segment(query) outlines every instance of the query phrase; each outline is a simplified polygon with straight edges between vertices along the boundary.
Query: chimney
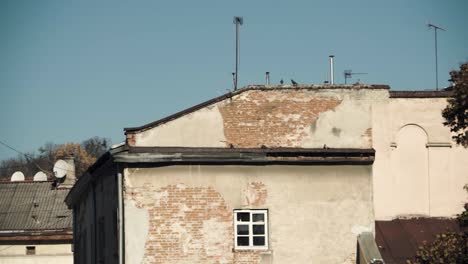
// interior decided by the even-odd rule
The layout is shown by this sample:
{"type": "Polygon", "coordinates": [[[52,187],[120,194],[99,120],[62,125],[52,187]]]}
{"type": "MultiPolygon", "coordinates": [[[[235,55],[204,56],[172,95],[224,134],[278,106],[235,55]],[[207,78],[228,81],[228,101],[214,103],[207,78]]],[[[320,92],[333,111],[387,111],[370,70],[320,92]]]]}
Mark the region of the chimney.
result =
{"type": "Polygon", "coordinates": [[[68,164],[68,170],[64,181],[61,185],[65,187],[72,187],[75,183],[76,182],[75,167],[74,157],[72,154],[66,155],[68,156],[63,157],[64,161],[68,164]]]}
{"type": "Polygon", "coordinates": [[[266,72],[266,85],[270,85],[270,72],[266,72]]]}
{"type": "Polygon", "coordinates": [[[333,62],[334,58],[334,55],[331,55],[329,56],[330,60],[330,84],[333,85],[334,83],[334,60],[333,62]]]}

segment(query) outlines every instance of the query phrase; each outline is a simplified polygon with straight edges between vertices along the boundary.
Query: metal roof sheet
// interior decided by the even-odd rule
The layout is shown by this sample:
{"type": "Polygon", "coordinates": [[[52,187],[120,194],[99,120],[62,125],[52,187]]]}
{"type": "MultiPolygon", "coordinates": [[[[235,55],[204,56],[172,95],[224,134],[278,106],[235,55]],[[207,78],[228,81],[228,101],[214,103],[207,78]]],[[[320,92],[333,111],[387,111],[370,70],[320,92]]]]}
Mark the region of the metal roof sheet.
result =
{"type": "Polygon", "coordinates": [[[414,218],[410,219],[395,219],[391,221],[375,221],[376,231],[376,242],[380,252],[386,264],[403,264],[407,263],[407,260],[414,258],[419,247],[423,245],[424,242],[430,243],[435,240],[436,236],[439,234],[449,232],[459,232],[460,230],[456,219],[426,218],[414,218]]]}
{"type": "Polygon", "coordinates": [[[0,231],[47,230],[72,229],[72,211],[68,209],[64,201],[68,191],[67,189],[51,189],[51,182],[0,182],[0,231]]]}

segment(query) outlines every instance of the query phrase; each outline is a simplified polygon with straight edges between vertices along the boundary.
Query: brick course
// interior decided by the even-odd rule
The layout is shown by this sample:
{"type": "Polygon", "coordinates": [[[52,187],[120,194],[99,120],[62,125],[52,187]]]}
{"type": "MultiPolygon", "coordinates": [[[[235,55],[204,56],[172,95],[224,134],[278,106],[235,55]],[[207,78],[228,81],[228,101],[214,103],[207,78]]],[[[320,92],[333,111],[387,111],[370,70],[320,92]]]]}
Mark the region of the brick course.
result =
{"type": "Polygon", "coordinates": [[[318,117],[320,113],[333,109],[341,103],[342,101],[331,97],[321,97],[316,95],[312,96],[310,92],[299,90],[280,90],[262,91],[254,90],[235,97],[218,106],[224,121],[224,131],[227,147],[231,144],[235,147],[261,147],[262,145],[268,147],[300,147],[301,142],[307,134],[306,132],[310,126],[318,117]]]}

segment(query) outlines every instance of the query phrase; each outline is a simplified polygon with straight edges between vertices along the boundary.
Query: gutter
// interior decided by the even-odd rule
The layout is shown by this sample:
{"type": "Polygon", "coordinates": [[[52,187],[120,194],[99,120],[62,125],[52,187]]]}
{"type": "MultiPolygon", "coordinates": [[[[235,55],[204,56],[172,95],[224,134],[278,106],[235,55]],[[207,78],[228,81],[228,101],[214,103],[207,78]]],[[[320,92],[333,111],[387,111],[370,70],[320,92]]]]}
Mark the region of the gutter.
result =
{"type": "Polygon", "coordinates": [[[125,163],[129,166],[149,166],[144,164],[177,165],[193,164],[208,165],[236,164],[241,165],[279,165],[284,164],[307,165],[371,165],[375,157],[375,151],[372,149],[237,149],[207,148],[143,148],[131,148],[127,151],[116,154],[113,156],[115,162],[125,163]]]}

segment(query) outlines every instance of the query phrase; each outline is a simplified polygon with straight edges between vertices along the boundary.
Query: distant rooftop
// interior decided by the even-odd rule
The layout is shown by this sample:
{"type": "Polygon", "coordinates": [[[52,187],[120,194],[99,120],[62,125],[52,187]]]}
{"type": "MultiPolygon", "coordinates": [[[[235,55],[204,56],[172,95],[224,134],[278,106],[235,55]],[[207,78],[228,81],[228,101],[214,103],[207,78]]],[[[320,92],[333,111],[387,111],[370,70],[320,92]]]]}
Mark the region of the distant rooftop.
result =
{"type": "Polygon", "coordinates": [[[72,211],[67,208],[64,201],[69,189],[51,189],[52,182],[0,182],[0,236],[27,231],[72,230],[72,211]]]}

